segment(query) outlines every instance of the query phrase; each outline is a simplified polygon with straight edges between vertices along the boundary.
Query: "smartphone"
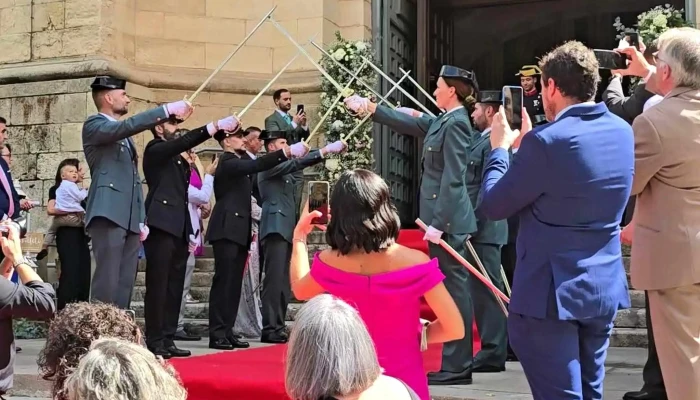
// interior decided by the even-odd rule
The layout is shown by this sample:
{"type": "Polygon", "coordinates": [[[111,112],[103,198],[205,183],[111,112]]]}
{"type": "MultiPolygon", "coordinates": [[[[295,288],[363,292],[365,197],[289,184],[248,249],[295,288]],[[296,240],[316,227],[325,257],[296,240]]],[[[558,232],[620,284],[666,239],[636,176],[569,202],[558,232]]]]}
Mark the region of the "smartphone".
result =
{"type": "Polygon", "coordinates": [[[594,53],[599,63],[599,68],[601,69],[622,70],[627,69],[627,56],[621,53],[611,50],[606,50],[594,49],[594,53]]]}
{"type": "Polygon", "coordinates": [[[523,95],[523,89],[519,86],[504,86],[502,90],[503,92],[503,99],[502,101],[507,120],[511,129],[521,129],[522,121],[523,95]]]}
{"type": "Polygon", "coordinates": [[[304,111],[304,105],[302,104],[298,104],[297,107],[297,115],[303,113],[304,111]]]}
{"type": "Polygon", "coordinates": [[[634,47],[639,51],[640,51],[639,40],[639,36],[638,32],[631,32],[628,34],[629,40],[629,44],[634,47]]]}
{"type": "Polygon", "coordinates": [[[328,224],[329,196],[329,181],[311,181],[308,188],[309,202],[309,212],[316,211],[321,211],[322,216],[313,219],[312,224],[321,225],[328,224]]]}

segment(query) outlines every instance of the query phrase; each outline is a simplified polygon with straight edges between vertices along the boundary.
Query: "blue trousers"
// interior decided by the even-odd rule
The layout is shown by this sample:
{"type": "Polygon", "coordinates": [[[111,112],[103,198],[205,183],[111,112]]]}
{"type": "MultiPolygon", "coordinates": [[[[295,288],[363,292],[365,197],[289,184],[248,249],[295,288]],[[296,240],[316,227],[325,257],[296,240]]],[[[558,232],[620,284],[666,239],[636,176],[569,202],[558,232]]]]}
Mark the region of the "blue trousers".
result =
{"type": "Polygon", "coordinates": [[[521,363],[535,400],[603,400],[603,382],[605,374],[605,361],[615,315],[579,320],[538,319],[511,312],[508,318],[508,329],[511,346],[521,363]]]}

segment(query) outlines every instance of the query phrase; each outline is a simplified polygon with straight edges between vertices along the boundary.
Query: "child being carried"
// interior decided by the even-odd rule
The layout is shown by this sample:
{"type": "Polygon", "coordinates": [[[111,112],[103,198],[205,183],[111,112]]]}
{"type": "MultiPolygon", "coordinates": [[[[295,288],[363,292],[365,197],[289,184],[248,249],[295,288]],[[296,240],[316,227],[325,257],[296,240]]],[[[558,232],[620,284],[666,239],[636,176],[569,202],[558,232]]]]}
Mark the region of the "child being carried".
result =
{"type": "Polygon", "coordinates": [[[86,198],[88,194],[88,190],[79,187],[76,182],[78,181],[78,170],[75,166],[69,165],[65,165],[60,172],[62,181],[56,190],[55,211],[67,214],[54,216],[52,223],[45,236],[42,250],[37,256],[37,260],[43,259],[48,253],[48,246],[53,243],[57,229],[61,227],[83,227],[85,211],[81,204],[86,198]]]}

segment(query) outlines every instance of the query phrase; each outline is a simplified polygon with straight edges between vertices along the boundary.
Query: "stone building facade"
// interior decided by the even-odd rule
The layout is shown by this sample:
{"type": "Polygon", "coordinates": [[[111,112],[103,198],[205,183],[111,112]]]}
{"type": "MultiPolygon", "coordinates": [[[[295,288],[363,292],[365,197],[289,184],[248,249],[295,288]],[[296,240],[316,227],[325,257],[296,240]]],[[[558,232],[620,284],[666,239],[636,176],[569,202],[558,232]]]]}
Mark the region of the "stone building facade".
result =
{"type": "MultiPolygon", "coordinates": [[[[98,74],[116,74],[128,80],[127,92],[131,98],[130,115],[153,107],[156,103],[179,100],[192,93],[250,31],[269,10],[276,6],[273,16],[298,42],[303,43],[316,34],[315,42],[332,43],[336,31],[353,40],[370,38],[371,0],[0,0],[0,115],[8,119],[10,143],[13,147],[12,171],[30,197],[46,204],[47,192],[54,179],[58,163],[67,156],[82,159],[81,126],[86,117],[96,112],[89,90],[91,78],[98,74]]],[[[241,110],[267,82],[293,57],[297,50],[271,23],[266,22],[250,39],[195,100],[196,111],[183,127],[192,128],[241,110]]],[[[306,58],[300,57],[243,118],[243,126],[262,126],[264,118],[275,109],[270,94],[275,88],[286,87],[292,91],[294,103],[304,103],[313,125],[319,100],[320,75],[306,58]]],[[[43,207],[32,212],[32,230],[44,232],[49,222],[43,207]]],[[[151,136],[149,131],[134,137],[140,153],[151,136]]],[[[308,50],[317,60],[321,54],[309,45],[308,50]]],[[[216,148],[217,144],[209,141],[201,147],[216,148]]]]}

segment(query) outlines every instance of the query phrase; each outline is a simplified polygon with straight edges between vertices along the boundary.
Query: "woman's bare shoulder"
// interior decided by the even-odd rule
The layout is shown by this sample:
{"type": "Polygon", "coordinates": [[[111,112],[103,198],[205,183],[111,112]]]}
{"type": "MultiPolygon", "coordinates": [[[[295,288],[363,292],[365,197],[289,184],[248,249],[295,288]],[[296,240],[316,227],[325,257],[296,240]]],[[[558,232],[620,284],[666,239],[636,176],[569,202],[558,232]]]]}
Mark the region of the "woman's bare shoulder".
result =
{"type": "Polygon", "coordinates": [[[428,255],[421,251],[404,246],[398,245],[396,248],[396,255],[399,259],[404,260],[405,263],[414,265],[428,263],[431,259],[428,255]]]}

